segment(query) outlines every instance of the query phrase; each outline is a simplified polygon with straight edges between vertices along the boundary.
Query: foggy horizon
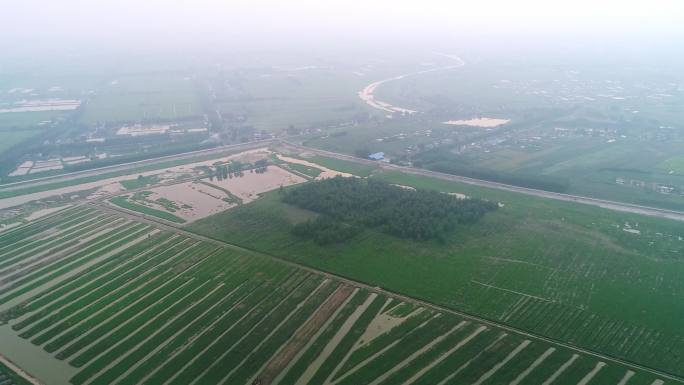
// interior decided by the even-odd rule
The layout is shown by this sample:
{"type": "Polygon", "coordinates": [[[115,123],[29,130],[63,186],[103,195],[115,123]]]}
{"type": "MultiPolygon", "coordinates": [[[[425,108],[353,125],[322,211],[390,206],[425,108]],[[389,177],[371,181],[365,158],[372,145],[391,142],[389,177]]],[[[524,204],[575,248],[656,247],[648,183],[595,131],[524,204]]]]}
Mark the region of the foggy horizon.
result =
{"type": "Polygon", "coordinates": [[[472,2],[448,2],[431,0],[418,2],[384,0],[375,2],[311,1],[280,2],[275,0],[222,2],[217,0],[183,1],[96,1],[70,0],[57,2],[37,0],[30,0],[5,5],[0,33],[3,37],[1,45],[10,51],[26,51],[34,47],[70,51],[144,50],[169,51],[184,49],[197,50],[294,50],[352,48],[380,48],[399,49],[403,47],[427,46],[431,49],[448,48],[519,49],[556,48],[560,46],[604,49],[609,47],[628,50],[635,47],[658,48],[671,43],[681,45],[678,40],[684,38],[684,3],[675,0],[635,1],[583,1],[567,3],[533,0],[518,2],[496,1],[472,2]]]}

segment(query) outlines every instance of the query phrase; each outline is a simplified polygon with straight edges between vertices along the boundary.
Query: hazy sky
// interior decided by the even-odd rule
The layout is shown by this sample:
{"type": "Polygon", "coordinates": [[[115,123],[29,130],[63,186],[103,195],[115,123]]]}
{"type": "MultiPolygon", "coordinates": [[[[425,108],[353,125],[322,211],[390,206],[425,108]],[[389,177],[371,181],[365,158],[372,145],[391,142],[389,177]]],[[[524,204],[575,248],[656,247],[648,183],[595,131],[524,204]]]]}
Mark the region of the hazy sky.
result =
{"type": "Polygon", "coordinates": [[[621,41],[625,44],[684,38],[684,0],[653,0],[641,1],[619,0],[481,0],[456,1],[418,0],[413,1],[391,0],[191,0],[7,0],[0,8],[0,44],[17,47],[66,45],[71,47],[94,46],[156,45],[162,47],[184,46],[188,44],[237,46],[282,47],[316,44],[353,44],[360,41],[370,44],[395,44],[406,39],[411,41],[482,42],[510,44],[513,39],[529,42],[568,39],[591,42],[596,40],[621,41]]]}

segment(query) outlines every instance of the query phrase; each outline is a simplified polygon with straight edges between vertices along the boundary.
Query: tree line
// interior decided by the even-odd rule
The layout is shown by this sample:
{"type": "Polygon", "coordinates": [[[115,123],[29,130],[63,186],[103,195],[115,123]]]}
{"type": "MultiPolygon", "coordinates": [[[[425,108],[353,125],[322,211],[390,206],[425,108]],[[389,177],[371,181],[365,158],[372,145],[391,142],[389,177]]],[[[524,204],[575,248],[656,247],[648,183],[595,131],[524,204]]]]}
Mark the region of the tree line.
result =
{"type": "Polygon", "coordinates": [[[262,159],[257,161],[253,164],[244,164],[238,161],[233,161],[226,164],[216,164],[213,168],[208,166],[204,167],[205,170],[209,177],[210,181],[213,181],[214,177],[219,181],[236,177],[240,177],[244,176],[244,171],[248,170],[251,172],[255,172],[259,174],[267,172],[268,160],[262,159]]]}
{"type": "MultiPolygon", "coordinates": [[[[336,177],[324,180],[311,182],[294,189],[290,189],[283,192],[282,200],[287,203],[316,212],[324,216],[352,227],[357,226],[376,228],[386,233],[402,238],[418,240],[443,239],[450,233],[454,231],[457,225],[475,223],[487,213],[494,210],[498,207],[496,203],[478,199],[462,199],[432,190],[415,190],[407,189],[378,180],[370,179],[336,177]]],[[[315,224],[325,225],[325,231],[332,229],[329,223],[318,220],[295,228],[294,233],[299,236],[309,235],[314,239],[320,236],[315,224]]]]}

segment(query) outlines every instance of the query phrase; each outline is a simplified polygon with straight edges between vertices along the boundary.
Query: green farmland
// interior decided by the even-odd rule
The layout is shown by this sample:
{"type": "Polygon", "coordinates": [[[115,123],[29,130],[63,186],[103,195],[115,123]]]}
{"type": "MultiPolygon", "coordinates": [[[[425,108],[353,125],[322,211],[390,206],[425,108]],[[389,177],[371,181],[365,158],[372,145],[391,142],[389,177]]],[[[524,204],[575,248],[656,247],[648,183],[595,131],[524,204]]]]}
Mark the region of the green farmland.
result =
{"type": "Polygon", "coordinates": [[[332,69],[318,68],[311,68],[303,71],[274,70],[263,73],[251,73],[243,72],[230,74],[231,84],[227,86],[221,77],[215,79],[214,87],[222,98],[216,106],[227,119],[242,117],[246,118],[245,123],[257,129],[272,132],[285,132],[288,128],[300,130],[329,126],[335,126],[352,121],[354,117],[364,113],[365,108],[357,102],[356,92],[363,86],[363,80],[355,75],[332,69]]]}
{"type": "Polygon", "coordinates": [[[11,368],[4,364],[0,362],[0,384],[5,385],[28,385],[31,383],[25,379],[21,376],[15,373],[11,368]]]}
{"type": "Polygon", "coordinates": [[[146,215],[150,215],[162,219],[177,223],[183,223],[186,221],[181,218],[171,213],[150,207],[146,206],[142,204],[132,202],[127,199],[130,197],[123,195],[125,196],[118,196],[111,199],[111,202],[115,205],[125,209],[137,212],[146,215]]]}
{"type": "Polygon", "coordinates": [[[159,74],[147,75],[123,76],[104,86],[85,106],[81,121],[88,124],[93,124],[99,122],[120,122],[157,119],[177,119],[191,117],[201,114],[201,110],[195,86],[191,79],[175,75],[159,74]]]}
{"type": "Polygon", "coordinates": [[[500,209],[487,215],[477,224],[458,227],[444,242],[414,242],[367,229],[344,243],[321,246],[310,240],[295,237],[290,230],[300,221],[290,213],[296,208],[283,203],[277,193],[268,194],[259,201],[195,222],[189,227],[191,231],[268,253],[316,268],[506,324],[559,340],[674,373],[682,374],[684,345],[678,315],[684,313],[681,301],[684,245],[681,223],[597,209],[592,207],[537,198],[424,177],[377,171],[371,176],[396,184],[463,194],[502,203],[500,209]],[[666,346],[669,353],[662,353],[661,346],[666,346]]]}
{"type": "Polygon", "coordinates": [[[130,220],[92,208],[82,206],[0,233],[0,346],[16,346],[1,352],[47,384],[294,384],[307,385],[328,384],[353,385],[364,384],[588,384],[676,384],[681,382],[609,360],[415,302],[399,299],[394,295],[290,265],[261,254],[197,239],[130,220]]]}
{"type": "Polygon", "coordinates": [[[28,130],[8,131],[0,131],[0,153],[1,153],[41,133],[41,130],[32,130],[28,130]]]}

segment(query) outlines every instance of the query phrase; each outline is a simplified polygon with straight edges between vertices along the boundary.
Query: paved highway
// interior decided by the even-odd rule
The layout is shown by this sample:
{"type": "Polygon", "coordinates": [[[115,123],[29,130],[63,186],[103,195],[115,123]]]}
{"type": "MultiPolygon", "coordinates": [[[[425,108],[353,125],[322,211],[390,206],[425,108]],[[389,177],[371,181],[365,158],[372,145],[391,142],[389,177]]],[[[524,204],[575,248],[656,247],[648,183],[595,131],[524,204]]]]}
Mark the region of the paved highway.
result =
{"type": "Polygon", "coordinates": [[[265,140],[255,141],[239,144],[221,146],[207,149],[154,158],[133,162],[118,164],[115,165],[56,175],[0,185],[0,191],[11,191],[31,187],[66,181],[113,172],[122,171],[162,162],[186,159],[232,151],[245,150],[261,147],[268,147],[272,142],[271,138],[265,140]]]}
{"type": "Polygon", "coordinates": [[[612,210],[675,220],[684,221],[684,212],[644,206],[626,203],[547,191],[510,185],[489,181],[459,176],[422,169],[402,166],[362,159],[351,156],[303,146],[289,142],[282,142],[282,145],[291,150],[312,153],[328,157],[365,164],[373,165],[388,170],[399,171],[410,174],[427,176],[451,181],[455,181],[485,187],[508,191],[545,198],[590,205],[612,210]]]}
{"type": "Polygon", "coordinates": [[[684,221],[684,212],[657,208],[588,197],[545,191],[449,174],[422,169],[402,166],[362,159],[347,155],[304,146],[290,142],[271,139],[226,146],[163,157],[72,173],[59,175],[0,186],[0,191],[10,191],[18,189],[65,181],[135,168],[164,161],[183,160],[205,155],[218,154],[228,151],[236,151],[276,145],[298,152],[306,152],[357,163],[371,165],[387,170],[398,171],[411,174],[427,176],[452,181],[513,192],[545,198],[590,205],[617,211],[675,220],[684,221]]]}

